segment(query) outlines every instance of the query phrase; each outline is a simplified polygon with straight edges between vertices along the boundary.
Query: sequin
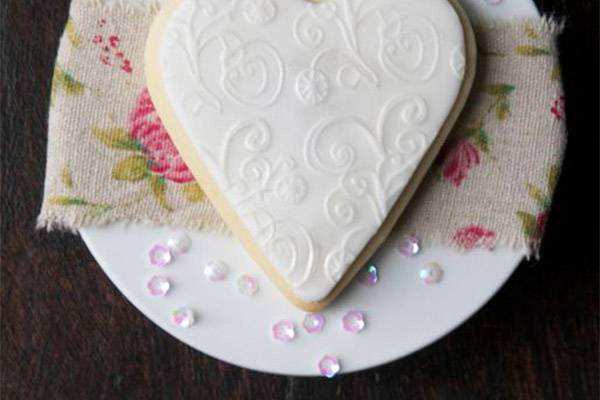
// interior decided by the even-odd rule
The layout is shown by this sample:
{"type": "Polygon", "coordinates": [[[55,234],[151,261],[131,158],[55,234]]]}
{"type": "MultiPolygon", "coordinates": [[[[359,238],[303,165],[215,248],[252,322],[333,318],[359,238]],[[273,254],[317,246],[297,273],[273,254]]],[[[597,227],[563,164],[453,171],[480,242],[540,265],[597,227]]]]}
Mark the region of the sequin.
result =
{"type": "Polygon", "coordinates": [[[249,275],[242,275],[238,280],[238,289],[240,293],[249,296],[253,296],[258,290],[258,283],[257,279],[249,275]]]}
{"type": "Polygon", "coordinates": [[[173,255],[179,255],[183,254],[187,252],[191,246],[191,240],[189,236],[185,233],[181,233],[167,240],[167,246],[170,250],[173,255]]]}
{"type": "Polygon", "coordinates": [[[364,314],[359,311],[349,311],[342,319],[342,325],[344,330],[353,334],[357,334],[363,330],[366,326],[364,314]]]}
{"type": "Polygon", "coordinates": [[[150,250],[148,254],[151,265],[159,267],[163,267],[170,263],[172,259],[172,255],[169,248],[161,244],[155,244],[150,250]]]}
{"type": "Polygon", "coordinates": [[[425,284],[429,285],[438,283],[442,280],[444,275],[444,271],[439,264],[434,262],[435,263],[430,263],[421,268],[419,272],[419,275],[421,279],[425,284]]]}
{"type": "Polygon", "coordinates": [[[325,325],[325,318],[323,314],[317,313],[312,313],[306,315],[303,322],[303,326],[306,332],[311,334],[318,333],[322,331],[325,325]]]}
{"type": "Polygon", "coordinates": [[[193,325],[195,321],[195,319],[193,311],[187,307],[182,307],[172,312],[172,319],[175,324],[176,325],[182,328],[187,328],[193,325]]]}
{"type": "Polygon", "coordinates": [[[419,253],[420,249],[420,241],[415,235],[409,235],[402,238],[398,245],[398,251],[402,254],[409,257],[414,256],[419,253]]]}
{"type": "Polygon", "coordinates": [[[295,330],[293,322],[288,320],[282,320],[273,325],[272,330],[272,334],[274,339],[286,342],[293,340],[295,336],[295,330]]]}
{"type": "Polygon", "coordinates": [[[341,367],[337,357],[328,355],[326,355],[319,361],[318,366],[320,374],[328,378],[333,378],[341,369],[341,367]]]}
{"type": "Polygon", "coordinates": [[[206,278],[212,282],[223,281],[227,276],[229,270],[228,265],[221,261],[216,260],[214,261],[210,261],[206,264],[203,272],[206,278]]]}
{"type": "Polygon", "coordinates": [[[165,296],[169,292],[171,285],[170,281],[167,278],[159,276],[153,276],[147,283],[147,288],[149,292],[152,296],[159,297],[165,296]]]}
{"type": "Polygon", "coordinates": [[[376,265],[372,264],[362,270],[359,275],[359,282],[366,286],[371,286],[375,285],[378,281],[378,270],[376,265]]]}

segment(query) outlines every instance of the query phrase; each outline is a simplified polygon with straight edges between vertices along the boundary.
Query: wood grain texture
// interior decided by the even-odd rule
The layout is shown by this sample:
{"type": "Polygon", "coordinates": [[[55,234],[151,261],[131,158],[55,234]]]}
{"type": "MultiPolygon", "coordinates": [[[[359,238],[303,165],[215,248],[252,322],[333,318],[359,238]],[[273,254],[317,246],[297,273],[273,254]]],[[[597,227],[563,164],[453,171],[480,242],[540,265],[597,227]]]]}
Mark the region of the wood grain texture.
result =
{"type": "Polygon", "coordinates": [[[541,262],[524,262],[495,298],[459,329],[429,347],[399,361],[381,367],[329,381],[267,375],[230,366],[199,353],[173,339],[142,316],[109,282],[78,237],[66,234],[35,232],[35,219],[40,207],[44,172],[49,85],[60,34],[67,17],[69,0],[4,0],[0,2],[0,125],[1,157],[0,394],[1,399],[197,399],[598,399],[598,131],[598,0],[538,0],[538,5],[546,12],[568,17],[567,28],[560,42],[567,103],[569,138],[565,163],[542,252],[541,262]]]}

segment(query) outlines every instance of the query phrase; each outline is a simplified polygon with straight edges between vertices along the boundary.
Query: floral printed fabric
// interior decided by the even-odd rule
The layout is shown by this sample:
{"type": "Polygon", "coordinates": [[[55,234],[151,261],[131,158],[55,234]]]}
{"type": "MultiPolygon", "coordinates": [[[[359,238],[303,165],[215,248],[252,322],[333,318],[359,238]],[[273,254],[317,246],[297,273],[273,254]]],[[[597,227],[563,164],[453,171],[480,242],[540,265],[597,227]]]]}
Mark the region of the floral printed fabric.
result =
{"type": "MultiPolygon", "coordinates": [[[[40,227],[76,230],[81,227],[122,220],[226,232],[226,228],[183,162],[162,124],[145,87],[143,57],[145,41],[155,7],[148,9],[100,5],[97,1],[75,0],[62,38],[53,79],[50,114],[45,196],[39,220],[40,227]]],[[[541,240],[561,162],[565,140],[564,103],[554,41],[561,28],[547,19],[477,28],[479,54],[477,79],[468,103],[448,142],[397,227],[405,233],[417,234],[426,244],[445,243],[466,251],[478,247],[491,250],[500,245],[508,245],[535,253],[541,240]]]]}
{"type": "Polygon", "coordinates": [[[99,1],[74,0],[60,45],[53,80],[49,120],[48,153],[44,201],[38,223],[41,227],[75,230],[83,226],[98,225],[114,221],[135,221],[155,224],[227,231],[179,155],[162,124],[145,87],[143,59],[144,46],[155,8],[149,10],[142,5],[125,7],[117,0],[105,4],[99,1]]]}
{"type": "Polygon", "coordinates": [[[446,145],[438,157],[434,167],[411,202],[399,225],[399,229],[406,233],[416,232],[428,243],[449,243],[463,250],[469,250],[478,247],[491,249],[501,245],[527,250],[530,254],[536,254],[542,238],[547,215],[560,169],[566,138],[564,104],[555,40],[560,31],[560,26],[548,20],[542,19],[538,21],[529,21],[476,28],[479,53],[476,81],[468,102],[446,145]]]}

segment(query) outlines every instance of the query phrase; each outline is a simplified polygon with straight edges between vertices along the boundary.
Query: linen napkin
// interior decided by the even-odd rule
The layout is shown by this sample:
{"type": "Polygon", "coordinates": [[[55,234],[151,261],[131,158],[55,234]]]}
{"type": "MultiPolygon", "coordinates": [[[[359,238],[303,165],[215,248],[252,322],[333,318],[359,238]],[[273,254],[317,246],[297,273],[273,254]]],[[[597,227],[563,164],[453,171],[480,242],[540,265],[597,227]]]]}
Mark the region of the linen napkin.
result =
{"type": "MultiPolygon", "coordinates": [[[[38,223],[43,228],[72,230],[119,221],[125,221],[208,230],[226,234],[228,230],[178,154],[160,120],[145,86],[144,71],[144,50],[147,33],[161,2],[137,0],[74,0],[59,48],[53,80],[49,118],[48,149],[44,199],[38,223]]],[[[462,250],[508,246],[535,254],[539,248],[560,169],[566,140],[564,102],[555,40],[562,30],[561,24],[546,18],[480,25],[475,27],[479,51],[476,81],[466,106],[447,143],[398,224],[397,230],[418,236],[424,245],[448,244],[462,250]]]]}

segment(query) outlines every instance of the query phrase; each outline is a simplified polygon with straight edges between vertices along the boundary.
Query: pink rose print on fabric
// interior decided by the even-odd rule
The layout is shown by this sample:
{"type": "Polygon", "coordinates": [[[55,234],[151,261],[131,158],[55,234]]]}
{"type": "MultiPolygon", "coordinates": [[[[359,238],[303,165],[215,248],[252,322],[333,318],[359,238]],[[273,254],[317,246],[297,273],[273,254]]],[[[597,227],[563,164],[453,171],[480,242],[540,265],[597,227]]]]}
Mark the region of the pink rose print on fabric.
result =
{"type": "Polygon", "coordinates": [[[60,205],[79,205],[94,208],[95,212],[101,213],[112,209],[132,207],[144,201],[151,196],[163,211],[174,212],[172,200],[175,195],[179,194],[190,203],[197,203],[205,199],[205,194],[197,183],[172,142],[151,100],[148,90],[144,88],[140,93],[130,114],[127,126],[106,126],[92,127],[90,132],[108,151],[115,152],[116,159],[110,170],[110,176],[116,185],[131,185],[131,191],[135,190],[127,201],[117,204],[97,203],[82,197],[57,199],[56,203],[60,205]]]}
{"type": "Polygon", "coordinates": [[[468,176],[469,170],[482,162],[482,156],[492,160],[496,158],[492,153],[493,144],[489,130],[491,121],[495,121],[497,124],[510,118],[512,114],[512,96],[516,89],[515,85],[500,82],[486,85],[481,89],[488,99],[489,103],[488,107],[478,118],[469,125],[462,128],[456,140],[454,148],[444,149],[446,153],[438,158],[441,169],[440,178],[458,188],[468,176]]]}
{"type": "Polygon", "coordinates": [[[130,116],[130,133],[131,137],[139,142],[147,156],[150,163],[150,172],[161,175],[166,179],[176,183],[186,183],[194,180],[192,174],[182,159],[162,123],[156,111],[147,89],[148,88],[144,88],[138,98],[136,107],[130,116]]]}
{"type": "Polygon", "coordinates": [[[477,225],[470,225],[456,231],[451,240],[452,243],[462,249],[466,250],[470,250],[477,247],[482,247],[492,251],[496,245],[496,233],[493,231],[477,225]]]}
{"type": "Polygon", "coordinates": [[[553,104],[550,110],[551,112],[557,120],[563,120],[565,115],[565,97],[562,95],[557,98],[557,99],[553,101],[553,104]]]}
{"type": "Polygon", "coordinates": [[[97,22],[97,28],[101,31],[95,34],[92,39],[92,43],[100,47],[101,51],[99,58],[101,63],[109,67],[117,67],[122,71],[129,74],[133,73],[133,66],[131,60],[125,56],[125,53],[120,49],[121,39],[118,35],[113,33],[105,34],[105,27],[107,23],[107,19],[102,19],[97,22]]]}
{"type": "Polygon", "coordinates": [[[542,237],[543,237],[546,225],[548,213],[548,211],[543,211],[538,214],[536,218],[536,236],[541,238],[542,237]]]}
{"type": "Polygon", "coordinates": [[[480,157],[479,152],[477,149],[469,140],[463,139],[449,151],[444,159],[442,166],[442,179],[450,183],[455,187],[459,187],[463,181],[467,176],[469,170],[474,167],[480,164],[480,157]]]}

